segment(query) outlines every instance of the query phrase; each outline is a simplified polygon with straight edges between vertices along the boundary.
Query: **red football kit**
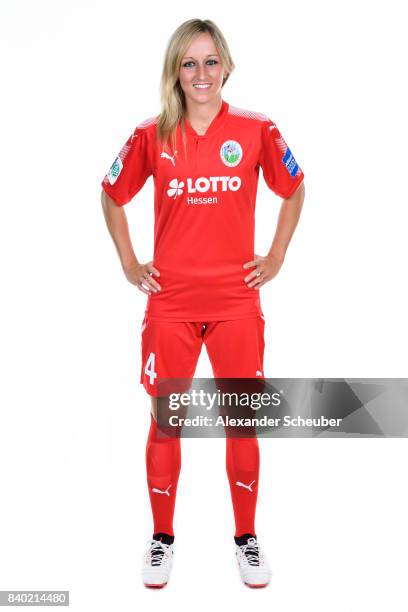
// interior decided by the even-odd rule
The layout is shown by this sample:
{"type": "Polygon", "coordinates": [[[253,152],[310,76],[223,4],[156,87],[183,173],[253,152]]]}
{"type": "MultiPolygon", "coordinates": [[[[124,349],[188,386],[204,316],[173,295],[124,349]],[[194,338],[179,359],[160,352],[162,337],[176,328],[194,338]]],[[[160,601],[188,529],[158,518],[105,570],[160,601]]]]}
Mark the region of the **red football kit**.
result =
{"type": "Polygon", "coordinates": [[[244,269],[242,264],[254,259],[255,213],[256,197],[260,166],[267,184],[274,193],[283,198],[291,197],[305,177],[275,123],[264,114],[233,107],[223,100],[221,108],[204,135],[197,134],[186,118],[182,119],[186,138],[186,156],[182,139],[181,125],[177,125],[175,151],[156,142],[157,118],[153,117],[139,124],[127,140],[102,182],[103,189],[118,206],[126,205],[140,191],[149,176],[153,175],[155,216],[153,265],[159,270],[160,276],[156,278],[162,289],[148,297],[142,328],[142,367],[141,380],[149,394],[155,395],[155,377],[167,378],[189,376],[194,372],[202,342],[206,343],[214,371],[218,377],[238,376],[246,377],[263,375],[263,336],[260,340],[264,322],[259,290],[247,286],[244,279],[253,268],[244,269]],[[225,348],[233,321],[237,323],[234,333],[240,328],[240,341],[227,355],[225,348]],[[215,347],[214,338],[218,338],[219,351],[215,347]],[[230,323],[221,327],[217,322],[230,323]],[[247,329],[247,341],[242,337],[247,329]]]}
{"type": "Polygon", "coordinates": [[[119,206],[128,203],[143,186],[149,176],[153,174],[155,193],[154,201],[155,215],[153,265],[161,272],[157,279],[162,288],[158,293],[149,296],[145,313],[148,318],[177,321],[209,321],[240,319],[261,315],[259,290],[247,286],[244,279],[251,270],[242,268],[244,263],[254,258],[255,208],[259,170],[261,166],[267,184],[277,195],[286,198],[293,194],[303,179],[303,174],[275,124],[266,115],[236,108],[223,101],[221,108],[204,135],[198,135],[185,118],[184,122],[187,145],[187,158],[185,158],[180,125],[177,129],[176,151],[164,151],[156,143],[157,119],[151,118],[138,125],[123,147],[102,183],[103,189],[119,206]]]}

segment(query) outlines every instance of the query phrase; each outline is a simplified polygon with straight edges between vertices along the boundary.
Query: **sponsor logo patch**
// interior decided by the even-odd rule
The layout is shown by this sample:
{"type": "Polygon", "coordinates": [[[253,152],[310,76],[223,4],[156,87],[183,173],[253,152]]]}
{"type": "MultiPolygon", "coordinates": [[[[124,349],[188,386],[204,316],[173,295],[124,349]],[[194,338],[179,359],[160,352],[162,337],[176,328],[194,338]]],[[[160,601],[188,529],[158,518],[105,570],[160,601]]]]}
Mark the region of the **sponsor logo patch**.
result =
{"type": "Polygon", "coordinates": [[[182,194],[184,189],[184,182],[180,180],[179,182],[177,178],[170,180],[169,185],[170,189],[168,189],[167,194],[169,197],[173,197],[175,200],[177,196],[182,194]]]}
{"type": "Polygon", "coordinates": [[[293,177],[297,175],[298,169],[298,165],[292,153],[288,147],[286,150],[284,157],[283,156],[282,161],[290,175],[293,177]]]}
{"type": "Polygon", "coordinates": [[[212,193],[231,191],[236,191],[240,189],[241,185],[241,181],[240,177],[236,176],[231,177],[227,176],[215,177],[200,177],[196,179],[188,178],[184,181],[179,180],[175,178],[169,181],[169,188],[166,194],[174,199],[183,194],[185,187],[187,188],[187,193],[191,194],[211,192],[212,193]]]}
{"type": "Polygon", "coordinates": [[[122,159],[121,161],[120,157],[116,157],[116,158],[109,170],[107,174],[107,177],[110,184],[113,185],[116,181],[122,170],[123,166],[122,159]]]}
{"type": "Polygon", "coordinates": [[[241,145],[236,141],[232,140],[228,140],[221,145],[220,151],[220,155],[221,159],[226,166],[230,167],[234,167],[238,165],[242,159],[243,153],[241,145]]]}

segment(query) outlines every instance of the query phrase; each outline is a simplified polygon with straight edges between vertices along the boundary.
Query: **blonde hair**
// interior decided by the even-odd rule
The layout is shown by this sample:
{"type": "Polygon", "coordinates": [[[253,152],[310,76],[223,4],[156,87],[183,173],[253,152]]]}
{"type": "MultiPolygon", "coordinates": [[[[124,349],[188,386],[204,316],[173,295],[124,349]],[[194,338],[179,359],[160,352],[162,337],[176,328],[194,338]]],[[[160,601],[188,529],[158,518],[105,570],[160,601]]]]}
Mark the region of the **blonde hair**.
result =
{"type": "MultiPolygon", "coordinates": [[[[182,121],[186,109],[185,96],[179,81],[179,72],[181,61],[195,36],[207,32],[212,36],[214,43],[221,58],[222,64],[227,74],[224,78],[222,86],[224,86],[235,67],[225,38],[220,30],[214,22],[210,20],[191,19],[181,24],[174,32],[170,38],[166,49],[160,87],[161,112],[158,116],[157,131],[157,139],[162,142],[164,147],[171,141],[172,151],[176,146],[176,129],[178,124],[182,125],[182,121]]],[[[182,126],[182,135],[185,153],[186,155],[186,142],[184,130],[182,126]]]]}

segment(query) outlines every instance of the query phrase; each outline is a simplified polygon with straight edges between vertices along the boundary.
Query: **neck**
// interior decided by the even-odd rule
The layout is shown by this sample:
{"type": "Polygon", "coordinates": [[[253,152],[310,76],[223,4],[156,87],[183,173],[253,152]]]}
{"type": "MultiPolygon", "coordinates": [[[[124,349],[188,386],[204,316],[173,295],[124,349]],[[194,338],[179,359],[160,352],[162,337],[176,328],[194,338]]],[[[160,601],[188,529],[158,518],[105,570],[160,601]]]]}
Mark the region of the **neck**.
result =
{"type": "Polygon", "coordinates": [[[188,99],[186,99],[186,109],[185,114],[190,125],[196,124],[197,125],[205,125],[212,122],[211,121],[216,117],[220,110],[223,102],[221,95],[213,100],[205,103],[201,103],[192,102],[188,99]]]}

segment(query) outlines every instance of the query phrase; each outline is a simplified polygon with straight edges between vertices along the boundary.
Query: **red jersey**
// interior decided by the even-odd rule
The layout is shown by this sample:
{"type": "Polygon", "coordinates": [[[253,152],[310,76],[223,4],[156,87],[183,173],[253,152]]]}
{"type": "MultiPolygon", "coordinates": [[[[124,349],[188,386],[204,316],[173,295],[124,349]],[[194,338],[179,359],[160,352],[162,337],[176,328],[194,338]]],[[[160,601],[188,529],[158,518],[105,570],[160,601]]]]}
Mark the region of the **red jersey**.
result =
{"type": "Polygon", "coordinates": [[[267,184],[274,193],[283,198],[291,196],[302,182],[304,175],[274,122],[263,114],[234,107],[222,100],[222,106],[204,135],[198,135],[186,118],[183,119],[186,137],[186,157],[182,140],[181,125],[177,126],[175,151],[165,150],[156,141],[157,118],[152,117],[139,124],[124,145],[102,182],[102,187],[117,205],[126,205],[138,192],[151,174],[154,180],[154,208],[155,216],[153,265],[160,271],[160,277],[155,277],[162,289],[148,297],[145,315],[150,319],[180,321],[204,321],[241,319],[262,315],[259,290],[247,286],[244,279],[254,268],[243,269],[244,263],[254,259],[255,213],[257,187],[260,166],[267,184]]]}

